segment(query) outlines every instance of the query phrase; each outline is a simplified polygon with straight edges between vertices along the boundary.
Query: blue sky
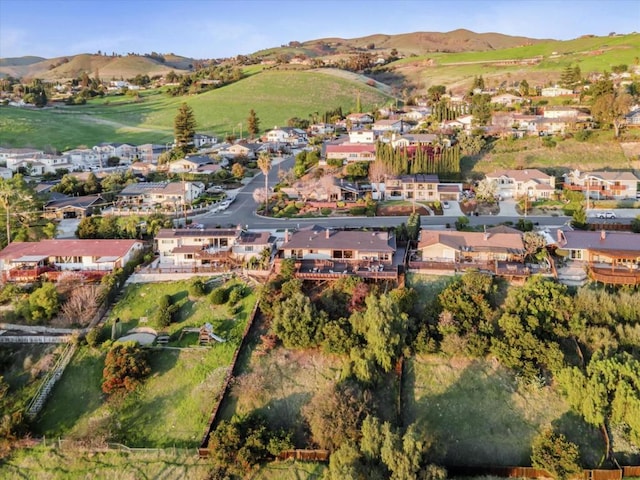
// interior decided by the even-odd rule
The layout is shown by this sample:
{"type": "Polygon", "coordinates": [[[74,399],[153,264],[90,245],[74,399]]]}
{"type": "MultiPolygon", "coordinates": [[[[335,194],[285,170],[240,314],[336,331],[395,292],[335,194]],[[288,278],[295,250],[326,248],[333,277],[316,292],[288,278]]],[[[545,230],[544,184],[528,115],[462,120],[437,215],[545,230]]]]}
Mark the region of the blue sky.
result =
{"type": "Polygon", "coordinates": [[[302,41],[326,37],[352,38],[376,33],[393,34],[421,31],[443,32],[464,28],[480,33],[493,32],[537,38],[572,39],[584,34],[606,35],[611,32],[628,33],[640,31],[640,0],[341,0],[71,0],[0,0],[0,58],[33,55],[49,58],[80,53],[111,52],[121,53],[172,53],[197,58],[214,58],[246,54],[287,43],[293,40],[302,41]]]}

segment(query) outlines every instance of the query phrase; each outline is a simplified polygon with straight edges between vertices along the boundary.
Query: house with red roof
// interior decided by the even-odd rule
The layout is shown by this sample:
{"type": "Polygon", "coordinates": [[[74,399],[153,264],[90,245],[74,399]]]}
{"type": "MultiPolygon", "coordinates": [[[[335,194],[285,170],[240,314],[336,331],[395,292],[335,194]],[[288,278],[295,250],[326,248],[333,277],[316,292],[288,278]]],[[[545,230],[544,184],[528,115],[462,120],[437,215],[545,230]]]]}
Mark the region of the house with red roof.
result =
{"type": "Polygon", "coordinates": [[[115,269],[124,267],[139,252],[143,250],[144,245],[142,241],[120,239],[116,240],[98,239],[49,239],[36,242],[13,242],[0,251],[0,270],[4,281],[33,281],[43,276],[47,278],[56,278],[61,272],[72,271],[100,276],[110,273],[115,269]]]}

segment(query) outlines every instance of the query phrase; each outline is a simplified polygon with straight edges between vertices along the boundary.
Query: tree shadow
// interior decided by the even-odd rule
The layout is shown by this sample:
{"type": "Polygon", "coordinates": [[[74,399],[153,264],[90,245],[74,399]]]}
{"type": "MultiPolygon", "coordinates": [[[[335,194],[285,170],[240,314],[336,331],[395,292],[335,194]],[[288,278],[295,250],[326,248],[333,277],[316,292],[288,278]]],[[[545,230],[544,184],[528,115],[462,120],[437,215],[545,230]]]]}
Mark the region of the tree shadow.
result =
{"type": "Polygon", "coordinates": [[[552,422],[553,430],[558,433],[562,433],[569,441],[577,445],[579,449],[581,465],[585,468],[602,468],[605,455],[605,442],[599,429],[585,422],[583,418],[574,412],[568,412],[552,422]]]}
{"type": "Polygon", "coordinates": [[[308,443],[309,433],[306,422],[301,411],[303,406],[311,400],[312,396],[311,392],[298,392],[279,398],[274,398],[260,408],[256,409],[255,412],[262,415],[266,420],[270,428],[274,430],[282,429],[293,433],[292,438],[294,445],[305,445],[308,443]]]}
{"type": "Polygon", "coordinates": [[[415,422],[429,434],[435,436],[444,453],[443,463],[450,466],[509,465],[530,465],[530,446],[538,427],[525,418],[521,408],[511,398],[517,387],[512,375],[504,369],[494,368],[488,363],[475,360],[468,363],[459,374],[456,367],[447,367],[439,372],[422,370],[436,368],[436,365],[415,363],[414,359],[406,364],[403,388],[403,409],[405,426],[415,422]],[[457,375],[456,379],[439,393],[434,393],[433,385],[452,375],[457,375]],[[431,385],[421,385],[425,376],[431,385]]]}

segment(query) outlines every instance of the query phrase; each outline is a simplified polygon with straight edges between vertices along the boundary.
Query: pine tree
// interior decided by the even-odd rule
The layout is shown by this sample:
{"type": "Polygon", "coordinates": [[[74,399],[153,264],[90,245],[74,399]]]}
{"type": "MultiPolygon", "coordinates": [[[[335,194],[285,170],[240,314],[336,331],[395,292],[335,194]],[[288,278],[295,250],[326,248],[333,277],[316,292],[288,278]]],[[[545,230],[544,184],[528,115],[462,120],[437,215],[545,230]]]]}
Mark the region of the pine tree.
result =
{"type": "Polygon", "coordinates": [[[196,122],[193,110],[188,104],[182,103],[174,120],[174,130],[176,145],[176,149],[185,154],[191,151],[193,147],[193,139],[195,135],[196,122]]]}
{"type": "Polygon", "coordinates": [[[253,139],[259,132],[259,127],[260,121],[254,109],[251,109],[248,116],[247,121],[247,129],[251,139],[253,139]]]}

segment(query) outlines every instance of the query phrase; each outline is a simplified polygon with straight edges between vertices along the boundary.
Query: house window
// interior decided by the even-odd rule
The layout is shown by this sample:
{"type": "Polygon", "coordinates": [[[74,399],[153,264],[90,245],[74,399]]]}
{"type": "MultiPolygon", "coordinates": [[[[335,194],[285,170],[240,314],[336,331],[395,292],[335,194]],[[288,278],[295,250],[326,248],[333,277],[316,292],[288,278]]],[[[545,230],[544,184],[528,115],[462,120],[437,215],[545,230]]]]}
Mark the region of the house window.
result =
{"type": "Polygon", "coordinates": [[[582,254],[582,250],[571,250],[571,253],[570,258],[574,259],[575,260],[582,260],[583,256],[582,254]]]}
{"type": "Polygon", "coordinates": [[[189,260],[193,259],[193,254],[185,254],[184,258],[187,260],[189,260]]]}
{"type": "Polygon", "coordinates": [[[253,246],[249,245],[245,246],[245,252],[253,252],[253,246]]]}

